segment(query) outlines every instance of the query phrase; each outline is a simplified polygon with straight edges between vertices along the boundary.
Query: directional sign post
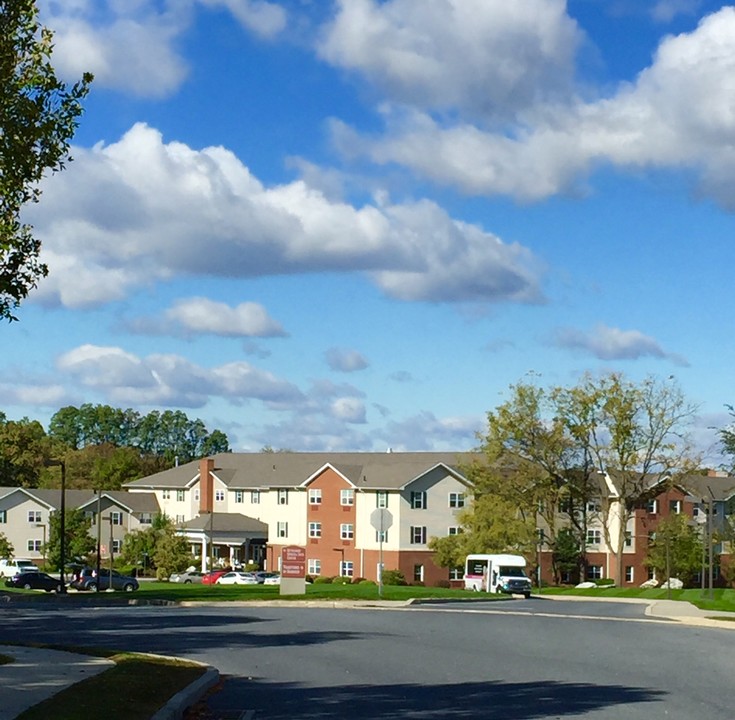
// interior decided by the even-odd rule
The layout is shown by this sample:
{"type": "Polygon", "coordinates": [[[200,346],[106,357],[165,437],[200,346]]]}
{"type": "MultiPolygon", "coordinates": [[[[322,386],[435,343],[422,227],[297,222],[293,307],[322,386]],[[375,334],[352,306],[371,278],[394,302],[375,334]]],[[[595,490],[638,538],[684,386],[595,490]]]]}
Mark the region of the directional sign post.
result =
{"type": "Polygon", "coordinates": [[[379,569],[380,567],[378,582],[379,580],[379,597],[382,598],[383,594],[383,541],[384,535],[393,523],[393,517],[390,511],[385,508],[376,508],[371,514],[371,525],[378,531],[379,543],[379,569]]]}
{"type": "Polygon", "coordinates": [[[281,549],[281,570],[280,595],[305,594],[306,549],[298,546],[288,546],[281,549]]]}

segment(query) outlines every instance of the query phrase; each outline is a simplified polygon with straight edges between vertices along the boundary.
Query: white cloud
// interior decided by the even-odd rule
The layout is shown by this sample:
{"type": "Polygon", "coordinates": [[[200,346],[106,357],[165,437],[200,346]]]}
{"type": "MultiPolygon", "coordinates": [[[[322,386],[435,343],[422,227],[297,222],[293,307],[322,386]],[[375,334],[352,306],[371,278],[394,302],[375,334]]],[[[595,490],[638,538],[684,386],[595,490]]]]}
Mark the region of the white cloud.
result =
{"type": "Polygon", "coordinates": [[[735,7],[726,7],[702,20],[694,31],[663,39],[650,66],[641,72],[634,83],[620,85],[611,96],[592,101],[571,97],[550,102],[545,98],[525,111],[515,124],[494,127],[491,114],[475,123],[431,116],[428,103],[415,103],[413,107],[384,106],[385,134],[372,137],[361,136],[336,120],[333,124],[335,143],[352,155],[362,153],[376,163],[399,163],[434,181],[454,185],[471,194],[506,194],[529,201],[564,192],[576,192],[586,176],[598,165],[609,164],[621,168],[689,168],[701,173],[702,187],[727,209],[735,210],[735,57],[735,7]]]}
{"type": "Polygon", "coordinates": [[[259,400],[270,406],[301,402],[304,396],[293,384],[243,362],[233,362],[210,369],[199,366],[180,356],[155,354],[140,358],[117,347],[84,345],[63,354],[57,360],[57,368],[82,384],[103,394],[109,402],[136,405],[161,406],[202,407],[212,398],[220,397],[234,404],[249,400],[259,400]]]}
{"type": "Polygon", "coordinates": [[[377,439],[381,439],[385,447],[396,451],[443,450],[458,450],[469,449],[476,444],[476,437],[483,425],[483,419],[479,417],[457,417],[437,418],[432,412],[424,411],[412,417],[399,421],[391,422],[375,433],[377,439]]]}
{"type": "Polygon", "coordinates": [[[651,9],[651,15],[656,21],[663,22],[669,22],[675,18],[678,14],[692,15],[697,11],[701,4],[701,0],[657,0],[651,9]]]}
{"type": "Polygon", "coordinates": [[[262,37],[269,38],[273,37],[279,33],[287,26],[287,14],[284,8],[273,2],[266,2],[262,0],[199,0],[206,6],[212,7],[223,6],[227,8],[238,21],[247,29],[262,37]]]}
{"type": "Polygon", "coordinates": [[[344,422],[355,424],[364,424],[366,421],[366,409],[363,401],[357,398],[349,397],[345,397],[336,399],[332,404],[332,414],[338,419],[344,422]]]}
{"type": "Polygon", "coordinates": [[[530,251],[516,244],[508,245],[482,228],[455,220],[432,201],[357,207],[329,199],[302,181],[265,188],[232,153],[218,146],[198,151],[178,142],[164,144],[158,131],[138,123],[115,144],[74,149],[75,162],[45,185],[42,204],[30,207],[29,216],[44,244],[43,255],[52,272],[33,295],[35,301],[72,307],[92,306],[122,298],[134,288],[178,276],[251,277],[291,273],[328,272],[365,272],[387,295],[401,299],[430,301],[535,302],[542,300],[539,264],[530,251]]]}
{"type": "Polygon", "coordinates": [[[636,330],[623,330],[600,324],[591,333],[585,333],[579,330],[568,328],[558,329],[554,335],[553,343],[559,347],[585,351],[602,360],[634,360],[644,357],[667,358],[680,365],[686,365],[686,361],[674,354],[666,352],[655,339],[636,330]]]}
{"type": "Polygon", "coordinates": [[[281,325],[270,317],[267,311],[262,305],[252,302],[244,302],[234,307],[202,297],[193,297],[176,301],[172,307],[164,311],[162,321],[155,318],[139,318],[128,324],[132,330],[147,333],[197,335],[209,334],[225,337],[274,337],[286,335],[281,325]]]}
{"type": "Polygon", "coordinates": [[[53,63],[60,75],[77,80],[85,70],[95,74],[94,87],[110,88],[143,97],[160,98],[170,96],[178,89],[188,74],[188,66],[179,49],[179,40],[191,26],[196,2],[210,8],[224,6],[245,29],[261,37],[272,38],[286,26],[287,15],[285,10],[277,4],[260,0],[176,0],[162,4],[154,0],[41,0],[42,21],[55,31],[53,63]]]}
{"type": "Polygon", "coordinates": [[[322,57],[335,65],[361,73],[393,101],[435,109],[459,108],[504,117],[536,103],[542,97],[548,98],[567,93],[573,70],[573,58],[581,36],[575,22],[567,15],[564,0],[526,0],[522,3],[503,0],[390,0],[386,2],[371,0],[339,0],[337,16],[325,27],[318,51],[322,57]]]}
{"type": "Polygon", "coordinates": [[[368,361],[358,351],[338,348],[331,348],[325,352],[325,356],[327,363],[332,370],[343,372],[353,372],[365,369],[369,366],[368,361]]]}

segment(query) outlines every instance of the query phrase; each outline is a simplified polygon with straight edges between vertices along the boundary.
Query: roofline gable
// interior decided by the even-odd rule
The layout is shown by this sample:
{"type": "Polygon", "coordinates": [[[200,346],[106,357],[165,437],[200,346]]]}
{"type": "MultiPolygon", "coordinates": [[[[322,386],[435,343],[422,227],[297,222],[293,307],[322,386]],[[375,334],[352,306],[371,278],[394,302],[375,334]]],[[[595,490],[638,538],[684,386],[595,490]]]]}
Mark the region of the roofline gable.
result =
{"type": "Polygon", "coordinates": [[[442,468],[450,475],[467,487],[471,487],[471,482],[459,472],[455,470],[443,462],[439,462],[423,471],[423,472],[397,488],[400,490],[405,490],[408,486],[417,481],[429,473],[438,468],[442,468]]]}
{"type": "Polygon", "coordinates": [[[344,480],[354,489],[357,489],[357,486],[330,462],[327,462],[296,487],[301,488],[305,488],[327,469],[331,469],[344,480]]]}

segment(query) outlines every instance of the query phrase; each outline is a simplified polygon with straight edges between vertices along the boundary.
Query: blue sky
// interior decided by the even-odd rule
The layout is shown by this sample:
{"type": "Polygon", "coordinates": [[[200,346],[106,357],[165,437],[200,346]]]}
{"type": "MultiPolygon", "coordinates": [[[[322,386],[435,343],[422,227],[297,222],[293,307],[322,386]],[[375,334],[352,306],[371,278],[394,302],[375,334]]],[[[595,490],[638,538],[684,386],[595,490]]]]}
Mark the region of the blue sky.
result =
{"type": "Polygon", "coordinates": [[[70,81],[87,69],[96,75],[67,170],[45,181],[41,204],[28,209],[51,272],[3,332],[5,351],[0,362],[0,406],[10,418],[48,419],[60,407],[88,402],[148,410],[180,409],[227,433],[235,450],[257,450],[266,445],[301,450],[466,449],[474,446],[486,413],[507,397],[509,384],[531,378],[543,385],[574,384],[584,372],[621,371],[632,379],[673,376],[698,410],[696,441],[714,463],[714,432],[729,419],[724,404],[733,403],[732,269],[735,265],[735,7],[704,0],[386,0],[41,0],[42,18],[56,32],[55,66],[70,81]]]}

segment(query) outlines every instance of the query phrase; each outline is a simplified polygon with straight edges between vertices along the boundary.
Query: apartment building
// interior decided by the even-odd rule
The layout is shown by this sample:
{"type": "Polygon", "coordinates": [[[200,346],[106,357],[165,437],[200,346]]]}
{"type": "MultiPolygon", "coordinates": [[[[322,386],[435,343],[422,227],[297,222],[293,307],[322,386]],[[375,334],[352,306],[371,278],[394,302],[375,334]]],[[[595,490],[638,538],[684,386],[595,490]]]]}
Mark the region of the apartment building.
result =
{"type": "Polygon", "coordinates": [[[468,499],[467,483],[458,466],[469,459],[467,455],[428,452],[418,453],[225,453],[177,467],[125,485],[130,494],[153,493],[162,511],[175,519],[205,568],[210,562],[261,561],[270,569],[278,569],[282,547],[295,544],[307,549],[307,572],[312,575],[341,575],[374,579],[378,577],[381,550],[385,569],[400,569],[408,581],[430,584],[450,579],[450,570],[435,566],[428,545],[430,538],[459,532],[457,514],[468,499]],[[392,523],[380,534],[370,520],[375,509],[388,510],[392,523]]]}

